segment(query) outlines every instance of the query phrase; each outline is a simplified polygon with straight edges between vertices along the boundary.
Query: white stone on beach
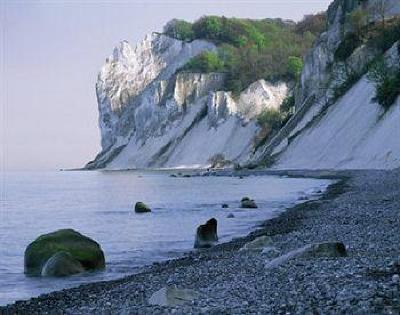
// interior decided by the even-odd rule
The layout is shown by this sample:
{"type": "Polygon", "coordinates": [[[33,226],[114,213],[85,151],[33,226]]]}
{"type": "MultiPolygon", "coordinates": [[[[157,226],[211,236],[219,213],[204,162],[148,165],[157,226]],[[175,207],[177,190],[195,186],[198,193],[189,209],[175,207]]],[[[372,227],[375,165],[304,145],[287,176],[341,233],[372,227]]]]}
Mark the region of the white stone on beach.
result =
{"type": "Polygon", "coordinates": [[[187,302],[194,300],[199,295],[196,291],[188,289],[180,289],[173,285],[169,285],[153,293],[149,300],[150,305],[169,306],[174,306],[181,305],[187,302]]]}

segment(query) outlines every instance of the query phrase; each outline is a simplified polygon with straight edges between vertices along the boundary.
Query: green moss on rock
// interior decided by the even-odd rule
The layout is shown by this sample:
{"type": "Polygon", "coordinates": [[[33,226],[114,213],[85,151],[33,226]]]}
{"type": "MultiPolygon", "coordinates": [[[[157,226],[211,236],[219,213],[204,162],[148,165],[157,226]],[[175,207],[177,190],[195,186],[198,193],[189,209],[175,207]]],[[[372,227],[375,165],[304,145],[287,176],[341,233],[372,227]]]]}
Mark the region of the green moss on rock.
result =
{"type": "Polygon", "coordinates": [[[40,275],[43,267],[50,258],[55,254],[59,252],[65,252],[69,254],[81,264],[85,270],[90,270],[101,269],[105,267],[105,261],[104,254],[99,244],[93,240],[72,229],[62,229],[51,233],[42,235],[26,247],[25,254],[24,265],[25,273],[31,275],[40,275]]]}
{"type": "Polygon", "coordinates": [[[150,207],[145,204],[146,203],[141,202],[137,202],[135,205],[135,212],[138,213],[144,213],[151,212],[151,211],[150,207]]]}

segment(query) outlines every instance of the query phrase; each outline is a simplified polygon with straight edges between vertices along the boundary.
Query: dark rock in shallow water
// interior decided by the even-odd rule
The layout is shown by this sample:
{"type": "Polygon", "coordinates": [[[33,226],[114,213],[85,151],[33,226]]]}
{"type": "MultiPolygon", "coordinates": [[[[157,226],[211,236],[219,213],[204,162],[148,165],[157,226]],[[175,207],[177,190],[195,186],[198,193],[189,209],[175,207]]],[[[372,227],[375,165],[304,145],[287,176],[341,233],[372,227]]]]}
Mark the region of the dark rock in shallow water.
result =
{"type": "Polygon", "coordinates": [[[248,197],[244,197],[243,199],[242,197],[241,204],[241,208],[252,208],[250,209],[258,208],[258,207],[254,200],[253,200],[248,197]]]}
{"type": "Polygon", "coordinates": [[[225,203],[223,205],[222,203],[222,208],[229,208],[229,205],[225,203]]]}
{"type": "Polygon", "coordinates": [[[234,214],[233,213],[229,213],[231,214],[228,214],[227,218],[235,218],[234,214]]]}
{"type": "Polygon", "coordinates": [[[25,273],[31,275],[42,275],[42,269],[52,256],[60,252],[64,252],[70,255],[74,260],[78,261],[85,270],[91,270],[105,268],[105,261],[104,254],[99,244],[93,240],[71,229],[64,229],[43,235],[38,238],[27,247],[25,251],[24,265],[25,273]]]}
{"type": "Polygon", "coordinates": [[[200,225],[197,229],[196,233],[196,237],[195,241],[194,248],[208,248],[214,246],[217,241],[218,241],[217,230],[217,219],[213,218],[209,220],[204,225],[200,225]]]}
{"type": "Polygon", "coordinates": [[[151,212],[151,210],[145,203],[141,202],[137,202],[135,205],[135,212],[138,213],[144,213],[151,212]]]}
{"type": "Polygon", "coordinates": [[[85,271],[81,263],[73,257],[67,252],[62,251],[55,254],[46,262],[42,269],[41,274],[43,276],[61,277],[81,273],[85,271]]]}

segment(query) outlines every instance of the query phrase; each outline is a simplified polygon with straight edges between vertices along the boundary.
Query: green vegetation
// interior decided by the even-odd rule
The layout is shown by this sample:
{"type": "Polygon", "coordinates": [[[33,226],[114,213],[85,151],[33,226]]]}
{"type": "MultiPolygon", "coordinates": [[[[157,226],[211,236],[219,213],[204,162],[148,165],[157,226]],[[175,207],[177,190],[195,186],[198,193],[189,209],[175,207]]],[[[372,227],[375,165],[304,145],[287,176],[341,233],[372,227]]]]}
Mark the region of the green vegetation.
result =
{"type": "Polygon", "coordinates": [[[173,19],[165,26],[165,30],[164,33],[169,36],[180,40],[190,40],[194,37],[194,33],[192,28],[192,24],[183,20],[173,19]]]}
{"type": "Polygon", "coordinates": [[[333,92],[334,92],[333,98],[335,102],[338,98],[339,98],[343,96],[350,88],[354,86],[358,81],[362,77],[363,73],[357,73],[346,68],[347,73],[344,80],[338,85],[335,88],[333,92]]]}
{"type": "Polygon", "coordinates": [[[261,130],[255,139],[255,143],[254,150],[257,150],[260,146],[264,145],[269,138],[277,133],[286,123],[291,117],[294,113],[295,99],[293,95],[289,95],[283,102],[279,109],[280,110],[275,109],[267,108],[262,111],[257,117],[257,123],[261,126],[261,130]]]}
{"type": "Polygon", "coordinates": [[[301,74],[302,69],[304,65],[303,61],[301,58],[292,56],[289,56],[288,61],[288,71],[289,75],[290,75],[297,80],[298,80],[301,74]]]}
{"type": "MultiPolygon", "coordinates": [[[[376,89],[376,93],[374,99],[377,102],[386,109],[390,108],[395,102],[397,98],[400,94],[400,69],[394,70],[390,69],[385,63],[383,57],[380,57],[371,65],[368,74],[368,79],[375,83],[376,89]]],[[[399,48],[400,51],[400,45],[399,48]]]]}
{"type": "Polygon", "coordinates": [[[350,21],[353,31],[347,34],[342,41],[335,52],[335,61],[344,61],[351,56],[354,51],[363,44],[364,44],[382,53],[389,49],[400,37],[400,17],[396,17],[379,23],[371,24],[366,24],[366,16],[361,9],[358,9],[353,12],[350,17],[350,21]]]}
{"type": "Polygon", "coordinates": [[[198,39],[203,39],[211,41],[217,45],[217,53],[208,52],[198,55],[182,68],[181,71],[204,72],[226,72],[225,90],[233,91],[236,95],[253,82],[262,79],[273,81],[280,80],[298,80],[303,65],[302,58],[311,47],[314,40],[326,28],[326,19],[324,14],[308,15],[300,23],[286,22],[278,19],[274,20],[269,19],[259,20],[242,19],[211,16],[205,16],[192,23],[179,20],[174,20],[165,25],[164,32],[168,36],[187,41],[198,39]]]}
{"type": "Polygon", "coordinates": [[[374,47],[378,49],[382,52],[386,51],[394,45],[394,43],[400,39],[400,17],[398,17],[393,19],[386,22],[384,28],[383,25],[380,29],[376,30],[374,35],[369,41],[369,45],[374,47]]]}
{"type": "Polygon", "coordinates": [[[339,45],[335,52],[334,56],[336,61],[344,61],[351,56],[354,51],[363,43],[361,39],[357,34],[353,33],[349,33],[349,34],[345,36],[345,37],[339,45]]]}
{"type": "Polygon", "coordinates": [[[274,109],[266,108],[259,114],[257,118],[257,122],[262,126],[267,128],[271,130],[276,130],[281,128],[283,117],[282,113],[278,110],[274,109]]]}
{"type": "Polygon", "coordinates": [[[217,53],[207,51],[192,59],[182,68],[182,70],[189,71],[198,71],[203,73],[214,72],[219,72],[224,70],[224,64],[220,58],[217,53]]]}
{"type": "Polygon", "coordinates": [[[291,96],[286,97],[284,101],[283,102],[280,107],[280,111],[284,113],[288,113],[294,111],[295,103],[295,98],[293,95],[289,95],[291,96]]]}

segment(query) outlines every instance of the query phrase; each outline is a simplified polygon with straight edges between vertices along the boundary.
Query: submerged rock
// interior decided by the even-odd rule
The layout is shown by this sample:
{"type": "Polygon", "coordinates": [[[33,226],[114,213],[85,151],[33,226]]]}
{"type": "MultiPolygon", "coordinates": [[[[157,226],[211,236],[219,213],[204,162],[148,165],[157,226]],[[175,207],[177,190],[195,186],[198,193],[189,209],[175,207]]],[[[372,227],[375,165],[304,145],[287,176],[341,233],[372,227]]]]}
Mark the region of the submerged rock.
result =
{"type": "Polygon", "coordinates": [[[208,248],[214,246],[217,241],[218,241],[217,230],[217,219],[213,218],[209,220],[204,225],[200,225],[197,229],[196,233],[196,237],[195,241],[194,248],[208,248]]]}
{"type": "Polygon", "coordinates": [[[326,242],[322,243],[310,244],[298,249],[292,251],[284,255],[278,257],[272,260],[267,262],[265,266],[267,268],[274,268],[279,266],[287,262],[292,259],[299,258],[318,258],[322,257],[331,258],[343,257],[347,256],[346,248],[344,244],[340,242],[326,242]]]}
{"type": "Polygon", "coordinates": [[[159,290],[152,294],[149,300],[149,304],[153,305],[164,306],[175,306],[185,304],[186,302],[190,302],[194,300],[194,299],[198,297],[198,293],[196,291],[188,289],[179,289],[174,285],[170,285],[159,290]]]}
{"type": "Polygon", "coordinates": [[[253,200],[248,197],[244,197],[243,199],[242,197],[241,204],[241,208],[258,208],[258,207],[254,200],[253,200]]]}
{"type": "Polygon", "coordinates": [[[229,213],[231,214],[228,214],[227,218],[235,218],[234,214],[233,213],[229,213]]]}
{"type": "Polygon", "coordinates": [[[144,213],[151,212],[151,210],[145,203],[141,202],[137,202],[135,205],[135,212],[138,213],[144,213]]]}
{"type": "MultiPolygon", "coordinates": [[[[49,270],[50,266],[55,266],[59,267],[61,264],[60,262],[62,257],[66,259],[65,254],[54,257],[53,256],[58,253],[63,252],[70,255],[72,259],[77,261],[80,263],[84,270],[91,270],[100,269],[105,267],[105,261],[104,254],[99,244],[88,237],[83,235],[78,232],[71,229],[62,229],[39,237],[28,246],[25,251],[24,264],[25,273],[31,275],[41,275],[45,264],[49,263],[49,264],[45,270],[49,270]],[[49,258],[53,258],[53,261],[50,265],[49,258]]],[[[78,269],[77,265],[75,264],[74,270],[78,269]]]]}
{"type": "Polygon", "coordinates": [[[252,241],[245,244],[240,250],[241,251],[247,250],[252,251],[260,251],[260,252],[267,246],[272,244],[272,240],[271,237],[265,235],[256,238],[252,241]]]}
{"type": "Polygon", "coordinates": [[[223,205],[222,203],[222,208],[229,208],[229,205],[225,203],[223,205]]]}
{"type": "Polygon", "coordinates": [[[61,277],[81,273],[85,271],[85,270],[81,263],[73,257],[67,252],[62,251],[55,254],[46,262],[42,269],[41,274],[43,276],[61,277]]]}

